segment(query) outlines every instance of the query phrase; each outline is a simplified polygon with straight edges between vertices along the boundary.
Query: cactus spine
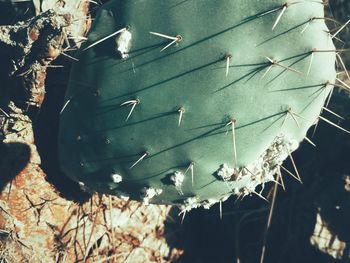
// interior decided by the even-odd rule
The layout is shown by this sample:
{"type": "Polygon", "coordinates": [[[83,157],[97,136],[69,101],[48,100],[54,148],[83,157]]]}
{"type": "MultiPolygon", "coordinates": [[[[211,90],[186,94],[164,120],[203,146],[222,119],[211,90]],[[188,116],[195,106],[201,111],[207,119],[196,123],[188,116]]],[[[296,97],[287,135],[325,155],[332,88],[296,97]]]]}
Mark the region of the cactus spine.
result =
{"type": "Polygon", "coordinates": [[[186,210],[201,206],[209,207],[213,204],[224,200],[232,194],[242,196],[254,193],[257,185],[277,180],[282,163],[298,146],[305,137],[308,129],[318,121],[320,112],[336,80],[335,63],[336,51],[324,20],[323,2],[310,0],[292,1],[270,0],[260,1],[232,0],[212,1],[134,0],[128,1],[114,0],[106,4],[100,11],[88,36],[88,41],[72,71],[65,107],[62,111],[59,143],[62,168],[65,173],[91,190],[125,196],[148,203],[173,204],[184,205],[186,210]]]}

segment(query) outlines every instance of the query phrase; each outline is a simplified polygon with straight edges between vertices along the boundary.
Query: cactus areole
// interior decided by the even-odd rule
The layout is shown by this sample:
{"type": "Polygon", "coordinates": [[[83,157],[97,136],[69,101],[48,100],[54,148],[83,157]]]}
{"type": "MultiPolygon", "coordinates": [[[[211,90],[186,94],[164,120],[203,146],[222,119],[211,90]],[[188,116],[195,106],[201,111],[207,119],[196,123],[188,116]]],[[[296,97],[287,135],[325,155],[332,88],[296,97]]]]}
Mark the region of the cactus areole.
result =
{"type": "Polygon", "coordinates": [[[324,20],[324,6],[322,1],[308,0],[289,1],[281,0],[204,0],[200,1],[164,0],[112,0],[103,6],[99,12],[85,44],[79,54],[79,61],[73,66],[65,104],[61,112],[59,143],[59,154],[62,170],[70,177],[90,191],[113,194],[150,203],[184,205],[186,209],[202,206],[209,207],[233,194],[242,196],[254,193],[257,185],[276,180],[282,163],[305,137],[308,129],[318,121],[320,112],[335,82],[335,48],[324,20]]]}

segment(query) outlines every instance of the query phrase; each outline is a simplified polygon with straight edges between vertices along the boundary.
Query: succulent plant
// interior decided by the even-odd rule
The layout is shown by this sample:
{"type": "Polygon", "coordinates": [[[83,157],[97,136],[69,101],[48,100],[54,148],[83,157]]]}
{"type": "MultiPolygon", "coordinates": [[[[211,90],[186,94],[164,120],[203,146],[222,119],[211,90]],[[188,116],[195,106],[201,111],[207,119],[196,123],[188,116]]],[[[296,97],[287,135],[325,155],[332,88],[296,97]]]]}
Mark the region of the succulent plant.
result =
{"type": "Polygon", "coordinates": [[[305,138],[309,128],[317,122],[336,79],[335,63],[336,51],[325,23],[323,2],[315,0],[249,0],[196,1],[152,0],[112,0],[102,7],[88,36],[88,41],[79,53],[79,60],[73,67],[65,103],[61,112],[59,151],[62,170],[88,190],[109,193],[150,203],[184,205],[186,210],[200,206],[209,207],[215,203],[223,201],[233,194],[243,196],[253,193],[258,185],[277,180],[282,163],[298,146],[305,138]]]}

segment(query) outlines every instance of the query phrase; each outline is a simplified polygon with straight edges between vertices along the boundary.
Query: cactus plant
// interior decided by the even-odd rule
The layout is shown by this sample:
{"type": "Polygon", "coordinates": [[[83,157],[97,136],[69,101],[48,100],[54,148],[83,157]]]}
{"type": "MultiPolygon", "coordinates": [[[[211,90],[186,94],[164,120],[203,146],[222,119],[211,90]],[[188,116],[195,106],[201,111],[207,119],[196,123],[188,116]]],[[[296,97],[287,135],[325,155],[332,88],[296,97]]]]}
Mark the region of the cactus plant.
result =
{"type": "Polygon", "coordinates": [[[150,203],[185,205],[185,210],[200,206],[209,207],[213,204],[224,200],[233,194],[243,196],[256,192],[256,186],[271,181],[275,181],[282,163],[306,136],[308,129],[318,121],[325,102],[335,84],[336,75],[335,66],[336,51],[324,20],[324,6],[322,1],[306,0],[270,0],[258,1],[232,0],[212,1],[134,0],[130,1],[112,0],[102,7],[88,36],[88,41],[81,51],[71,73],[70,83],[61,113],[59,152],[62,170],[87,190],[109,193],[150,203]]]}

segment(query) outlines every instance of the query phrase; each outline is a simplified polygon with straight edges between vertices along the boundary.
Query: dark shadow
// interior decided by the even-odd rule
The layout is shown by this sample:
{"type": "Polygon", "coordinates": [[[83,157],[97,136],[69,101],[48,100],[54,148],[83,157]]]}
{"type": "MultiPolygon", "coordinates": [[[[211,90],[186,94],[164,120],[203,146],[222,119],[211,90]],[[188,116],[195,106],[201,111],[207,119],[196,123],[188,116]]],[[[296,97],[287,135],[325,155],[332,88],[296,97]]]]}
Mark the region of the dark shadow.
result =
{"type": "Polygon", "coordinates": [[[271,92],[278,92],[289,91],[293,91],[306,89],[313,88],[311,89],[318,87],[324,87],[327,85],[323,83],[319,84],[310,85],[294,87],[283,89],[277,89],[271,92]]]}
{"type": "Polygon", "coordinates": [[[217,63],[223,60],[220,58],[208,63],[197,67],[192,69],[176,75],[169,78],[150,85],[139,89],[132,92],[122,94],[118,96],[110,98],[111,99],[105,101],[109,101],[117,99],[123,97],[135,95],[135,94],[140,93],[149,89],[162,85],[187,75],[188,74],[193,73],[197,71],[201,70],[217,63]]]}
{"type": "MultiPolygon", "coordinates": [[[[167,215],[167,217],[164,223],[164,233],[161,233],[162,235],[166,240],[166,242],[170,249],[176,248],[177,249],[181,250],[185,249],[183,241],[182,232],[183,231],[182,227],[181,222],[179,219],[179,214],[181,210],[177,207],[173,206],[170,210],[167,215]]],[[[175,260],[169,257],[170,258],[163,258],[166,260],[170,262],[176,263],[180,263],[184,260],[180,257],[178,260],[174,261],[175,260]]]]}
{"type": "Polygon", "coordinates": [[[251,70],[247,73],[243,75],[237,79],[222,87],[216,90],[215,93],[216,93],[232,86],[233,86],[244,79],[247,78],[247,81],[251,80],[253,77],[257,75],[257,74],[265,69],[267,69],[269,65],[268,63],[262,63],[261,66],[258,67],[251,70]]]}
{"type": "Polygon", "coordinates": [[[55,186],[58,191],[63,198],[81,203],[87,201],[91,195],[81,190],[78,184],[64,175],[60,169],[58,158],[58,142],[59,120],[59,113],[62,107],[70,70],[70,61],[61,57],[53,63],[57,65],[63,65],[63,68],[49,68],[47,73],[46,84],[47,91],[45,99],[39,114],[36,116],[36,120],[33,125],[36,143],[42,162],[41,166],[47,176],[46,177],[47,181],[55,186]]]}
{"type": "Polygon", "coordinates": [[[20,97],[17,95],[22,88],[22,84],[20,79],[9,75],[10,70],[11,66],[10,64],[11,58],[15,56],[14,51],[14,50],[9,48],[1,43],[0,44],[0,61],[1,59],[0,68],[0,78],[1,82],[0,91],[0,107],[5,107],[7,106],[9,101],[13,98],[16,97],[20,97]]]}
{"type": "MultiPolygon", "coordinates": [[[[4,187],[16,177],[27,165],[30,159],[30,149],[28,145],[23,143],[6,143],[0,142],[0,191],[3,191],[4,187]]],[[[6,45],[0,44],[0,78],[1,82],[0,93],[0,108],[9,114],[8,103],[12,99],[21,87],[21,83],[19,79],[9,76],[10,63],[11,59],[14,55],[13,49],[9,49],[6,45]]],[[[27,19],[33,15],[27,3],[26,5],[19,6],[9,3],[0,3],[0,25],[14,24],[16,22],[23,19],[27,19]],[[23,12],[29,8],[25,15],[23,12]]],[[[2,141],[4,136],[11,131],[6,131],[2,129],[5,127],[0,127],[0,140],[2,141]]],[[[4,115],[5,119],[1,124],[8,122],[12,122],[12,120],[8,118],[1,111],[0,115],[4,115]]]]}
{"type": "MultiPolygon", "coordinates": [[[[10,100],[15,102],[16,106],[24,109],[28,109],[27,99],[30,96],[29,91],[23,88],[23,78],[19,76],[20,72],[24,72],[21,70],[28,70],[27,66],[22,68],[15,68],[12,61],[16,61],[16,67],[18,67],[18,60],[22,59],[23,55],[23,44],[27,36],[27,31],[18,27],[16,33],[10,33],[10,41],[17,42],[17,45],[3,44],[8,42],[4,38],[0,43],[0,57],[1,61],[0,66],[0,78],[1,82],[0,93],[0,107],[8,105],[10,100]]],[[[35,10],[32,1],[20,2],[16,3],[12,1],[4,3],[0,1],[0,25],[12,25],[20,21],[27,21],[35,16],[35,10]]],[[[25,113],[29,116],[33,113],[36,114],[37,110],[35,109],[31,109],[25,113]]],[[[24,64],[29,65],[31,61],[30,62],[27,58],[24,64]]],[[[36,52],[30,52],[30,56],[35,53],[36,52]]]]}
{"type": "Polygon", "coordinates": [[[25,168],[29,161],[30,157],[30,149],[27,144],[19,143],[0,143],[0,157],[1,155],[0,164],[0,192],[3,191],[4,187],[10,182],[25,168]]]}
{"type": "Polygon", "coordinates": [[[256,47],[258,47],[267,43],[273,40],[278,38],[279,37],[285,35],[283,34],[287,34],[296,29],[304,25],[308,25],[306,24],[311,23],[312,19],[311,21],[310,19],[305,22],[304,22],[292,27],[289,29],[285,31],[271,37],[256,45],[256,47]]]}
{"type": "MultiPolygon", "coordinates": [[[[204,37],[185,46],[161,56],[142,63],[138,65],[135,65],[135,67],[140,68],[156,61],[167,58],[185,50],[196,46],[213,38],[215,38],[221,35],[236,29],[240,27],[257,19],[259,19],[279,11],[283,8],[283,5],[277,5],[279,6],[272,7],[263,12],[258,13],[250,16],[240,21],[236,25],[232,25],[213,34],[204,37]]],[[[99,56],[103,56],[108,57],[110,56],[110,50],[115,49],[115,44],[110,38],[100,44],[93,47],[95,51],[99,56]]],[[[148,49],[152,50],[158,44],[154,44],[149,47],[143,47],[140,49],[148,49]]],[[[118,28],[124,28],[126,25],[119,25],[118,28]]],[[[85,43],[83,48],[91,44],[92,43],[85,43]]],[[[161,42],[159,45],[160,46],[169,42],[161,42]]],[[[108,14],[112,14],[111,13],[110,9],[108,14]]],[[[121,63],[119,61],[117,64],[121,63]]],[[[132,68],[128,70],[133,70],[132,68]]]]}
{"type": "MultiPolygon", "coordinates": [[[[350,135],[345,133],[326,123],[320,123],[315,136],[311,139],[317,145],[317,149],[307,143],[303,143],[293,155],[304,184],[300,184],[287,174],[283,175],[286,191],[279,188],[271,226],[266,237],[266,246],[265,263],[309,263],[313,262],[322,263],[349,263],[348,254],[350,247],[350,201],[350,189],[346,189],[346,176],[350,174],[349,152],[350,148],[350,135]],[[335,259],[312,246],[310,240],[315,228],[316,216],[318,211],[330,231],[341,241],[346,243],[343,259],[335,259]]],[[[238,202],[232,198],[223,203],[223,219],[220,219],[219,205],[215,205],[209,210],[195,209],[186,215],[183,224],[181,224],[181,216],[176,216],[179,210],[173,211],[179,230],[179,238],[181,242],[175,243],[185,251],[183,256],[179,262],[186,263],[198,262],[203,263],[218,263],[237,262],[237,256],[243,263],[255,263],[260,261],[269,208],[269,204],[256,197],[247,197],[238,202]]],[[[349,116],[350,106],[347,96],[336,93],[328,107],[341,115],[349,116]]],[[[345,128],[350,129],[350,120],[339,122],[333,115],[324,113],[325,117],[345,128]]],[[[267,184],[262,195],[267,196],[273,184],[267,184]]],[[[284,164],[288,170],[293,171],[293,166],[289,160],[284,164]]],[[[171,232],[171,224],[166,232],[171,232]]],[[[307,137],[312,138],[311,133],[307,137]]]]}
{"type": "MultiPolygon", "coordinates": [[[[294,56],[293,57],[281,60],[280,62],[283,62],[293,58],[300,58],[298,59],[287,66],[282,66],[285,67],[279,74],[278,74],[269,81],[266,85],[266,86],[270,84],[280,77],[283,73],[288,72],[289,72],[292,74],[296,74],[296,76],[302,76],[302,74],[298,72],[294,72],[292,71],[296,69],[291,68],[298,63],[305,59],[312,54],[310,53],[312,52],[307,52],[305,53],[300,55],[294,56]]],[[[278,67],[282,67],[277,65],[276,65],[278,67]]]]}
{"type": "Polygon", "coordinates": [[[178,3],[175,3],[174,5],[169,8],[171,9],[177,7],[189,1],[190,0],[183,0],[178,3]]]}
{"type": "MultiPolygon", "coordinates": [[[[328,139],[321,142],[317,136],[315,142],[319,143],[319,152],[316,156],[318,164],[317,174],[323,179],[316,182],[314,191],[319,193],[316,198],[316,203],[320,209],[319,213],[330,231],[342,241],[346,243],[346,247],[344,252],[344,256],[349,255],[350,249],[350,226],[348,223],[350,219],[350,185],[349,181],[350,171],[349,155],[350,147],[350,135],[345,133],[334,127],[326,123],[321,123],[320,127],[317,131],[318,135],[328,139]]],[[[335,94],[329,108],[348,118],[350,109],[350,104],[347,97],[339,94],[335,94]]],[[[345,121],[341,121],[330,114],[323,113],[323,116],[338,125],[346,129],[350,129],[350,118],[345,121]]]]}
{"type": "MultiPolygon", "coordinates": [[[[223,218],[220,219],[219,205],[214,205],[210,210],[200,209],[195,209],[186,215],[181,225],[182,215],[178,216],[178,209],[174,207],[173,211],[179,230],[178,236],[182,239],[180,243],[175,244],[185,250],[184,254],[179,262],[188,263],[198,262],[203,263],[207,263],[212,262],[219,263],[236,262],[237,250],[244,251],[244,249],[239,249],[237,242],[238,239],[244,239],[251,242],[258,242],[261,236],[263,220],[267,210],[263,208],[267,206],[262,202],[253,198],[246,198],[243,203],[235,203],[235,198],[231,198],[223,204],[223,218]],[[247,212],[251,214],[251,218],[246,216],[247,212]],[[249,222],[242,221],[246,218],[249,219],[249,222]]],[[[254,249],[252,245],[250,253],[256,257],[258,253],[258,249],[254,249]]],[[[165,233],[171,231],[166,224],[165,233]]],[[[243,257],[241,262],[259,262],[257,261],[243,261],[243,257]]],[[[257,247],[257,243],[253,246],[257,247]]]]}
{"type": "MultiPolygon", "coordinates": [[[[116,130],[124,128],[130,126],[132,126],[155,120],[173,115],[178,114],[178,111],[174,110],[168,112],[157,114],[149,118],[142,120],[134,122],[126,123],[125,125],[121,126],[115,126],[97,130],[92,131],[91,133],[93,134],[98,133],[102,133],[108,130],[116,130]]],[[[114,106],[109,106],[111,110],[103,112],[103,114],[109,113],[108,112],[117,110],[121,108],[120,105],[116,105],[113,107],[114,106]]],[[[96,115],[102,114],[101,112],[98,112],[96,115]]],[[[124,115],[127,116],[127,114],[124,115]]]]}
{"type": "Polygon", "coordinates": [[[0,26],[3,25],[11,25],[19,21],[27,20],[35,15],[34,11],[34,7],[32,1],[26,1],[15,3],[12,1],[7,1],[5,0],[5,2],[0,2],[0,26]]]}
{"type": "MultiPolygon", "coordinates": [[[[112,66],[108,65],[109,66],[102,66],[108,69],[110,67],[115,67],[124,63],[125,63],[126,60],[121,58],[119,53],[116,51],[111,55],[111,51],[109,50],[116,50],[115,44],[115,41],[109,39],[99,44],[94,47],[93,46],[95,53],[96,51],[96,57],[90,61],[89,61],[87,65],[92,66],[96,64],[100,63],[99,66],[101,66],[101,62],[105,61],[105,60],[113,58],[115,61],[112,66]]],[[[132,50],[128,53],[129,57],[128,60],[132,60],[138,57],[146,54],[155,50],[162,50],[160,49],[169,43],[167,42],[161,42],[163,43],[152,45],[147,47],[143,47],[138,49],[132,50]]],[[[83,53],[84,52],[88,52],[88,49],[84,51],[83,50],[78,54],[79,58],[83,53]]],[[[132,70],[134,69],[130,69],[125,71],[119,72],[120,73],[126,72],[132,70]]]]}

